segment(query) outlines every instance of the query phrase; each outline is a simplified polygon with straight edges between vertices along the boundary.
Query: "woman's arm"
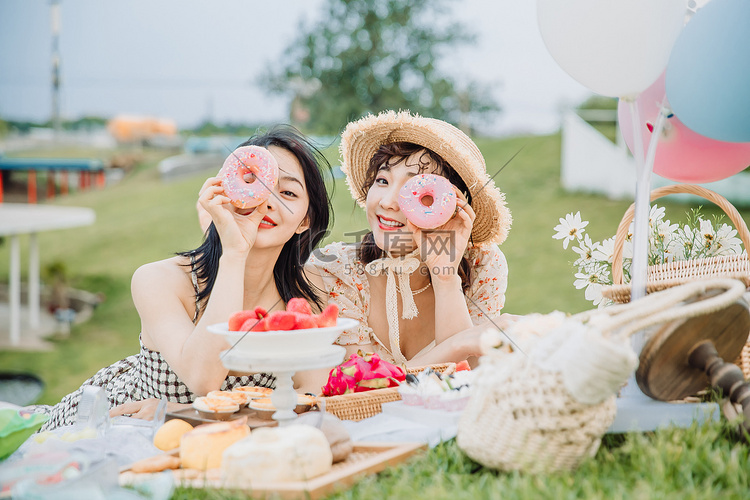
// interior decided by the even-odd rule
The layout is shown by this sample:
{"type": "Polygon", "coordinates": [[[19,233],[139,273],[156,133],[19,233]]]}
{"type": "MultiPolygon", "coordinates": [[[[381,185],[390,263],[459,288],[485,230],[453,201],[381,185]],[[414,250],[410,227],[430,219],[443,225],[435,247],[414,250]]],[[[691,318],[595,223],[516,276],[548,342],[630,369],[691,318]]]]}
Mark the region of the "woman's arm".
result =
{"type": "Polygon", "coordinates": [[[438,345],[457,333],[474,326],[463,294],[461,278],[458,273],[459,264],[467,247],[476,215],[462,193],[454,186],[457,197],[457,211],[455,216],[435,231],[424,231],[407,221],[407,226],[418,243],[423,259],[429,270],[435,298],[435,340],[438,345]]]}
{"type": "Polygon", "coordinates": [[[219,359],[221,351],[230,347],[224,339],[207,331],[206,326],[226,321],[235,312],[243,309],[245,268],[249,252],[254,244],[260,222],[267,212],[265,203],[249,215],[239,216],[224,193],[218,178],[210,178],[201,190],[199,202],[211,217],[221,240],[222,250],[214,286],[198,323],[192,324],[194,292],[188,271],[175,258],[147,265],[136,271],[132,281],[133,300],[141,318],[143,337],[149,347],[161,353],[169,365],[192,392],[202,395],[221,386],[228,372],[219,359]]]}
{"type": "Polygon", "coordinates": [[[433,285],[435,298],[435,342],[439,345],[446,341],[459,332],[471,328],[473,325],[461,284],[461,280],[460,276],[456,275],[452,280],[437,280],[433,281],[433,285]]]}
{"type": "Polygon", "coordinates": [[[496,329],[505,330],[520,317],[509,314],[503,314],[492,322],[488,321],[471,327],[456,333],[446,340],[423,354],[416,356],[407,362],[408,368],[434,364],[440,364],[448,362],[458,362],[472,358],[477,358],[482,355],[481,342],[482,334],[489,329],[496,329]]]}
{"type": "Polygon", "coordinates": [[[243,308],[243,286],[244,260],[227,256],[221,256],[217,278],[212,295],[198,324],[192,324],[192,308],[187,305],[194,303],[194,293],[189,273],[173,259],[143,266],[133,275],[132,288],[133,299],[141,319],[142,335],[147,346],[161,354],[181,381],[193,392],[200,395],[219,388],[229,372],[220,361],[220,352],[229,348],[229,344],[220,336],[209,333],[206,329],[206,325],[224,322],[233,313],[243,308]]]}

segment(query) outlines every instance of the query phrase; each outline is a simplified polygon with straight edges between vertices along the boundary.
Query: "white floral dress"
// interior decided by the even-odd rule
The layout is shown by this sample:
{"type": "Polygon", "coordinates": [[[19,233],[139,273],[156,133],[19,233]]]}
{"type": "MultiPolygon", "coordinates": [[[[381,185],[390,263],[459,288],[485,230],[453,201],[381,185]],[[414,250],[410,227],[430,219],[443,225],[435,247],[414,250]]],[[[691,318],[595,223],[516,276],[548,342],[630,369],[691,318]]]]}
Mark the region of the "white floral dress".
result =
{"type": "MultiPolygon", "coordinates": [[[[337,242],[315,251],[306,264],[309,272],[321,275],[329,303],[335,303],[339,308],[339,316],[359,320],[359,326],[354,329],[344,331],[335,342],[340,345],[373,345],[382,359],[395,362],[394,356],[381,342],[368,324],[370,308],[370,292],[364,264],[357,258],[357,248],[354,244],[337,242]]],[[[504,305],[508,276],[507,262],[503,253],[496,245],[483,245],[468,248],[464,255],[472,266],[471,286],[465,294],[465,300],[473,323],[478,324],[488,320],[493,320],[499,316],[504,305]]],[[[434,340],[416,355],[421,355],[435,346],[434,340]]]]}

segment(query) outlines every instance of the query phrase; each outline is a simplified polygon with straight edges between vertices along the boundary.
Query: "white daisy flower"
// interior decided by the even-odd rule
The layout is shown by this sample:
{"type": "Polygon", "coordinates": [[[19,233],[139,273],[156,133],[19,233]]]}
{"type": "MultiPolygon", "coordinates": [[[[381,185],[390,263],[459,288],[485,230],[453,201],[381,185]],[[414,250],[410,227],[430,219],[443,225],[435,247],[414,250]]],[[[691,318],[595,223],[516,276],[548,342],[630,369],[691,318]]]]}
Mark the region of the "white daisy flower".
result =
{"type": "Polygon", "coordinates": [[[665,215],[665,207],[660,207],[656,205],[652,205],[650,208],[649,219],[649,226],[653,227],[664,219],[665,215]]]}
{"type": "Polygon", "coordinates": [[[734,255],[742,253],[742,240],[734,236],[738,234],[737,230],[726,224],[722,224],[722,226],[716,231],[714,244],[715,246],[715,255],[734,255]]]}
{"type": "Polygon", "coordinates": [[[599,245],[599,242],[593,242],[587,233],[579,242],[579,246],[575,247],[575,246],[571,249],[578,254],[579,258],[574,263],[575,266],[582,267],[586,266],[593,262],[594,262],[593,254],[599,245]]]}
{"type": "Polygon", "coordinates": [[[668,246],[667,251],[672,261],[685,260],[685,255],[686,249],[684,245],[684,239],[680,237],[676,234],[673,234],[668,246]]]}
{"type": "Polygon", "coordinates": [[[599,306],[606,300],[602,292],[603,285],[598,283],[590,283],[586,288],[584,293],[586,300],[592,301],[594,306],[599,306]]]}
{"type": "Polygon", "coordinates": [[[592,256],[596,261],[603,262],[607,262],[611,264],[613,261],[614,247],[615,237],[611,237],[602,241],[603,242],[598,243],[596,248],[593,252],[592,256]]]}
{"type": "Polygon", "coordinates": [[[712,248],[715,240],[715,232],[713,227],[710,221],[704,220],[700,220],[700,226],[696,232],[700,234],[700,243],[703,249],[709,253],[712,248]]]}
{"type": "Polygon", "coordinates": [[[585,273],[576,273],[574,277],[578,278],[573,282],[576,289],[586,288],[584,293],[586,300],[592,301],[594,305],[599,305],[604,299],[602,292],[603,285],[610,282],[609,275],[605,267],[600,265],[591,272],[585,273]]]}
{"type": "Polygon", "coordinates": [[[553,229],[558,232],[552,237],[555,239],[563,239],[563,248],[567,249],[569,242],[574,239],[580,240],[585,228],[588,224],[588,221],[581,221],[580,210],[575,214],[570,213],[566,215],[565,219],[559,218],[560,224],[553,229]]]}

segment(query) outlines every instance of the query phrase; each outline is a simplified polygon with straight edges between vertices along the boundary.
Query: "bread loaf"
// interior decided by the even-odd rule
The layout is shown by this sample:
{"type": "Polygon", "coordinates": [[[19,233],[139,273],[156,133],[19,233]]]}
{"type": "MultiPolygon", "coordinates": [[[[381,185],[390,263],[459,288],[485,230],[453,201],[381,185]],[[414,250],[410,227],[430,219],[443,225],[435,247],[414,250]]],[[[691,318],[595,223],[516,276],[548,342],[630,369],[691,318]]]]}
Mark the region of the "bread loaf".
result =
{"type": "Polygon", "coordinates": [[[157,431],[154,436],[153,442],[155,447],[163,451],[168,451],[179,447],[182,435],[193,429],[192,425],[185,421],[180,419],[173,419],[164,423],[157,431]]]}
{"type": "Polygon", "coordinates": [[[231,421],[200,425],[182,436],[180,446],[180,457],[183,468],[199,469],[203,470],[220,467],[222,462],[222,454],[229,446],[250,434],[246,416],[231,421]]]}
{"type": "Polygon", "coordinates": [[[268,427],[255,429],[249,437],[233,444],[225,450],[221,466],[223,483],[230,488],[253,488],[254,484],[309,480],[330,471],[332,464],[332,454],[324,434],[318,429],[309,426],[297,424],[274,428],[268,427]]]}

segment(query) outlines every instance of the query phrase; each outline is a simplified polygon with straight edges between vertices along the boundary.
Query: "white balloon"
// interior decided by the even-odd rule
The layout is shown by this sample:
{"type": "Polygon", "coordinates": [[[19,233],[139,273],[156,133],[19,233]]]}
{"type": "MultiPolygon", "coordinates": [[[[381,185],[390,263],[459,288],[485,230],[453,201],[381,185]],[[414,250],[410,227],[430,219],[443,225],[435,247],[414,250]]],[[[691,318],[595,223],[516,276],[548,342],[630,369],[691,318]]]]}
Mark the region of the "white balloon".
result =
{"type": "Polygon", "coordinates": [[[634,98],[656,81],[667,65],[671,49],[684,25],[688,0],[537,0],[537,16],[540,33],[549,52],[559,65],[575,79],[595,92],[607,96],[625,98],[634,98]]]}

